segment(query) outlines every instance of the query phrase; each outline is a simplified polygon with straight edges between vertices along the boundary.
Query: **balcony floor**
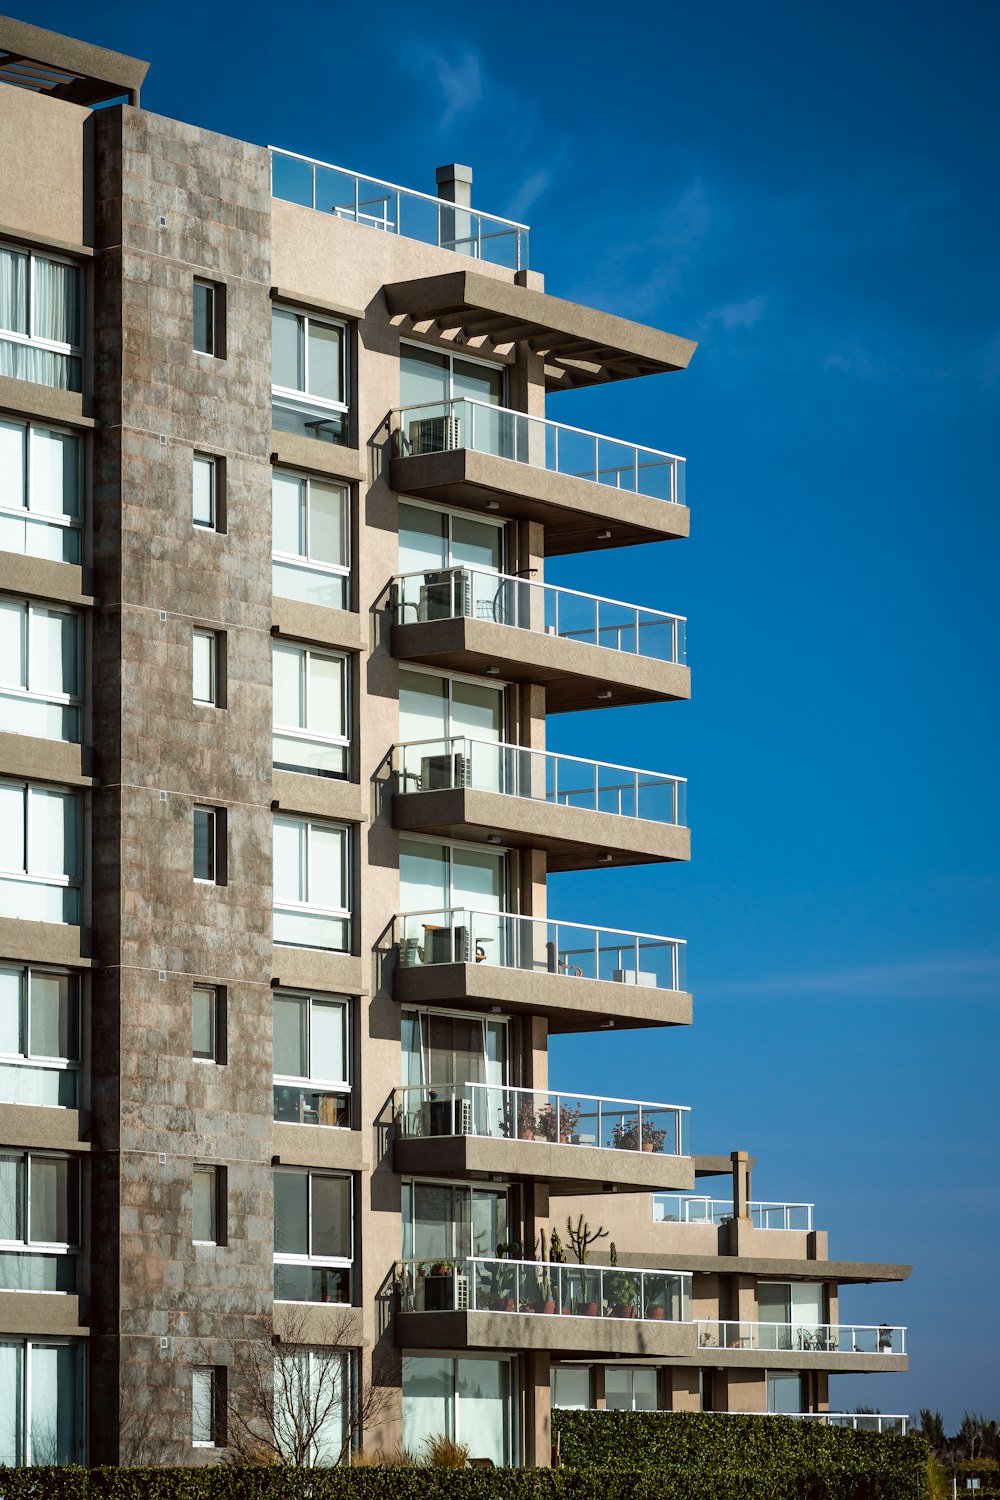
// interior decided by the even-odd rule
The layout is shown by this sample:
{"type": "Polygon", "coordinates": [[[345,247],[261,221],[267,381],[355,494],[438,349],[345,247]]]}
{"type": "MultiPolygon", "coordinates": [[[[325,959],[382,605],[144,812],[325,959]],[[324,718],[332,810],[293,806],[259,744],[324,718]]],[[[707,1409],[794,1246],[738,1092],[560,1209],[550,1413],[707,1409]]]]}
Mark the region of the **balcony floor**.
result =
{"type": "Polygon", "coordinates": [[[396,1312],[394,1331],[396,1346],[405,1349],[496,1349],[548,1351],[554,1354],[665,1359],[689,1356],[695,1364],[696,1337],[693,1324],[662,1321],[480,1311],[396,1312]]]}
{"type": "Polygon", "coordinates": [[[582,1195],[607,1189],[622,1192],[644,1192],[666,1190],[689,1191],[694,1179],[693,1158],[653,1152],[605,1149],[597,1147],[511,1138],[467,1135],[451,1136],[397,1137],[394,1142],[393,1170],[407,1175],[455,1177],[500,1175],[546,1182],[552,1195],[582,1195]]]}

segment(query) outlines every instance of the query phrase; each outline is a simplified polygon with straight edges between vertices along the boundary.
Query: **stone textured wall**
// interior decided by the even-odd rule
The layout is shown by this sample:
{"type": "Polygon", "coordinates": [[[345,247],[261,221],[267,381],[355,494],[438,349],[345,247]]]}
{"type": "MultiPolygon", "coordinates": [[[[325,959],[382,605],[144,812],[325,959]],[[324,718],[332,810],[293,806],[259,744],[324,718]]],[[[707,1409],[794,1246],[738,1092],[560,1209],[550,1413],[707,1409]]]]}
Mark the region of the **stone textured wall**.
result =
{"type": "Polygon", "coordinates": [[[271,1200],[270,339],[270,201],[268,160],[262,150],[125,107],[97,119],[95,343],[94,567],[98,609],[93,667],[96,791],[93,814],[93,918],[98,961],[92,1009],[95,1150],[92,1279],[92,1462],[118,1458],[116,1388],[125,1387],[126,1405],[155,1410],[155,1421],[129,1415],[119,1446],[124,1453],[140,1428],[157,1461],[190,1462],[191,1365],[226,1362],[246,1319],[270,1314],[272,1278],[271,1200]],[[228,1245],[209,1247],[192,1244],[191,1181],[196,1160],[227,1166],[228,1245]],[[219,1067],[192,1060],[191,988],[198,980],[226,987],[229,1061],[219,1067]],[[192,879],[192,806],[197,800],[225,808],[228,824],[228,884],[200,886],[192,879]],[[217,453],[225,462],[227,530],[225,535],[194,530],[191,519],[192,452],[217,453]],[[226,284],[226,359],[211,359],[192,350],[192,282],[195,275],[226,284]],[[196,624],[226,633],[226,708],[192,702],[192,631],[196,624]]]}

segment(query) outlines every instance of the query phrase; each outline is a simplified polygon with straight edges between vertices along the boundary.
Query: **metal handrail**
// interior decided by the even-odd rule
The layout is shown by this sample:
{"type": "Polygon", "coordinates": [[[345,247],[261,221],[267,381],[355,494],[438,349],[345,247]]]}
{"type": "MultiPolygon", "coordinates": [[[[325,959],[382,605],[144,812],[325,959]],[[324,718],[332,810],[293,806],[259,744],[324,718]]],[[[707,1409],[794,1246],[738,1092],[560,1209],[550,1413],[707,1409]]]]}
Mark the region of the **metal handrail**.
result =
{"type": "Polygon", "coordinates": [[[723,1348],[748,1348],[759,1351],[786,1351],[877,1354],[905,1354],[906,1327],[895,1325],[824,1324],[807,1320],[784,1323],[742,1319],[714,1320],[698,1319],[697,1324],[700,1347],[723,1348]],[[863,1347],[866,1341],[874,1347],[863,1347]]]}
{"type": "Polygon", "coordinates": [[[405,413],[427,409],[459,405],[481,408],[493,414],[513,417],[558,431],[570,432],[589,439],[614,443],[623,447],[635,448],[642,453],[648,453],[656,458],[676,463],[686,463],[685,456],[632,443],[626,440],[559,422],[538,415],[500,406],[471,397],[453,397],[437,400],[411,404],[393,409],[392,415],[400,417],[405,413]]]}
{"type": "MultiPolygon", "coordinates": [[[[668,1317],[670,1305],[679,1306],[682,1312],[690,1314],[692,1291],[692,1272],[545,1261],[529,1261],[477,1256],[473,1257],[412,1257],[396,1261],[396,1284],[405,1308],[406,1300],[415,1301],[416,1281],[450,1280],[450,1309],[457,1310],[502,1312],[528,1316],[555,1315],[670,1322],[691,1326],[690,1316],[668,1317]],[[489,1305],[482,1306],[480,1286],[488,1274],[492,1286],[485,1296],[489,1305]],[[424,1275],[424,1267],[441,1266],[441,1271],[424,1275]]],[[[434,1310],[448,1310],[447,1298],[443,1307],[436,1298],[434,1310]]]]}
{"type": "MultiPolygon", "coordinates": [[[[653,1196],[654,1211],[657,1204],[677,1206],[681,1216],[675,1220],[657,1220],[654,1222],[676,1222],[701,1226],[718,1224],[735,1217],[733,1200],[672,1193],[658,1193],[653,1196]],[[689,1210],[704,1210],[700,1215],[689,1210]]],[[[754,1228],[769,1230],[773,1229],[794,1230],[801,1227],[790,1223],[790,1216],[797,1211],[805,1216],[805,1231],[813,1229],[814,1204],[752,1201],[747,1206],[747,1217],[753,1222],[756,1218],[762,1221],[753,1224],[754,1228]],[[782,1215],[784,1221],[779,1227],[763,1221],[771,1212],[782,1215]]]]}

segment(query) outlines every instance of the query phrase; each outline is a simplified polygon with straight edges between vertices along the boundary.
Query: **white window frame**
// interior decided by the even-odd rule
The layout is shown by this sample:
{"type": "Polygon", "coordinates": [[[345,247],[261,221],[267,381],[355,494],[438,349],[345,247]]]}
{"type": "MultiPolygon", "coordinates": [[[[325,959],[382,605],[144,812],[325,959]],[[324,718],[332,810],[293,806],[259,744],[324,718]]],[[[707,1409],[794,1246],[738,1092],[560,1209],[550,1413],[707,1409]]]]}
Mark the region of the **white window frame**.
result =
{"type": "Polygon", "coordinates": [[[224,1239],[220,1239],[220,1230],[223,1214],[223,1209],[221,1201],[222,1183],[218,1166],[212,1163],[195,1162],[192,1168],[192,1243],[196,1245],[205,1245],[218,1246],[225,1243],[224,1239]],[[212,1180],[211,1202],[212,1206],[212,1237],[207,1239],[196,1237],[194,1233],[194,1177],[210,1175],[212,1180]]]}
{"type": "MultiPolygon", "coordinates": [[[[272,739],[277,735],[300,740],[305,744],[317,744],[340,748],[345,751],[344,770],[340,773],[325,773],[346,779],[350,772],[349,758],[351,745],[350,689],[351,658],[348,653],[317,647],[282,638],[274,638],[272,642],[272,671],[274,652],[278,650],[296,651],[302,659],[300,670],[304,675],[304,715],[307,722],[305,726],[281,724],[273,714],[272,739]],[[309,669],[310,661],[314,658],[341,662],[340,718],[344,728],[340,735],[331,735],[311,729],[309,725],[312,691],[309,669]]],[[[298,774],[309,774],[308,768],[285,766],[298,774]]]]}
{"type": "Polygon", "coordinates": [[[192,525],[197,530],[207,532],[219,532],[219,525],[220,460],[217,456],[199,451],[194,451],[192,455],[192,525]],[[206,521],[198,519],[194,513],[195,491],[194,476],[200,466],[204,466],[210,474],[209,497],[210,519],[206,521]]]}
{"type": "Polygon", "coordinates": [[[192,684],[193,702],[205,706],[219,707],[220,665],[220,633],[211,629],[195,628],[192,633],[192,684]],[[198,662],[197,655],[199,642],[208,642],[209,652],[209,697],[198,696],[198,662]]]}
{"type": "MultiPolygon", "coordinates": [[[[313,829],[338,829],[343,835],[341,843],[342,858],[341,877],[342,890],[350,901],[352,893],[352,825],[335,820],[277,813],[273,822],[304,826],[306,831],[305,869],[307,895],[304,901],[279,900],[275,894],[273,898],[273,911],[332,918],[344,923],[344,947],[340,949],[318,950],[350,952],[352,940],[353,914],[350,907],[338,908],[321,906],[308,900],[313,881],[311,848],[313,829]]],[[[286,941],[283,946],[299,946],[286,941]]],[[[282,940],[275,938],[275,943],[282,944],[282,940]]]]}
{"type": "Polygon", "coordinates": [[[0,682],[0,700],[6,697],[18,700],[75,708],[77,712],[77,737],[71,741],[60,740],[61,743],[79,743],[82,731],[81,726],[83,700],[82,692],[75,694],[44,692],[33,688],[30,681],[32,656],[31,647],[32,620],[38,610],[71,618],[76,622],[76,674],[78,685],[83,683],[83,622],[81,614],[75,610],[12,595],[2,594],[0,603],[20,605],[24,615],[23,652],[19,675],[24,678],[24,686],[0,682]]]}
{"type": "Polygon", "coordinates": [[[509,373],[511,366],[499,360],[489,360],[463,350],[456,350],[414,340],[400,339],[400,355],[409,350],[416,350],[424,354],[443,356],[446,362],[448,374],[448,395],[443,400],[463,399],[454,395],[454,363],[456,359],[494,371],[499,370],[502,374],[502,397],[498,407],[506,410],[509,391],[509,373]]]}
{"type": "MultiPolygon", "coordinates": [[[[304,520],[305,552],[301,554],[280,551],[272,544],[272,561],[305,571],[346,580],[346,598],[345,609],[350,609],[351,549],[351,491],[348,485],[334,478],[311,476],[300,471],[282,468],[274,470],[274,474],[296,479],[302,486],[300,503],[304,508],[304,520]],[[309,550],[311,543],[311,490],[313,482],[340,491],[343,498],[343,547],[346,564],[334,564],[311,558],[309,550]]],[[[274,494],[272,485],[272,516],[274,503],[274,494]]]]}
{"type": "Polygon", "coordinates": [[[225,882],[220,878],[223,864],[222,852],[220,848],[224,819],[220,817],[221,808],[197,804],[192,808],[192,874],[194,883],[209,886],[218,886],[225,882]],[[212,873],[210,877],[201,876],[194,872],[194,835],[195,819],[199,813],[206,814],[209,820],[210,834],[209,846],[212,859],[212,873]]]}
{"type": "Polygon", "coordinates": [[[49,969],[40,965],[30,965],[0,962],[0,968],[19,974],[19,1026],[27,1040],[28,1051],[24,1053],[0,1053],[0,1063],[4,1067],[23,1067],[35,1072],[73,1072],[75,1079],[74,1091],[77,1101],[71,1105],[40,1105],[32,1107],[45,1108],[79,1108],[79,1094],[81,1026],[81,990],[80,976],[64,969],[49,969]],[[73,997],[75,1014],[75,1058],[51,1057],[45,1054],[37,1054],[32,1051],[30,990],[32,973],[50,973],[69,978],[74,991],[73,997]]]}
{"type": "Polygon", "coordinates": [[[197,983],[192,985],[192,1060],[199,1063],[220,1064],[220,1008],[223,1002],[222,997],[223,993],[218,985],[197,983]],[[200,993],[210,996],[211,1033],[211,1051],[207,1055],[194,1050],[194,1038],[193,1033],[194,1021],[193,1008],[195,995],[200,993]]]}
{"type": "MultiPolygon", "coordinates": [[[[36,1257],[78,1257],[80,1249],[80,1231],[82,1207],[82,1176],[79,1158],[63,1153],[2,1148],[0,1156],[14,1158],[24,1161],[23,1198],[19,1206],[25,1231],[22,1239],[0,1239],[0,1254],[18,1254],[36,1257]],[[77,1240],[64,1242],[35,1239],[32,1234],[32,1169],[34,1161],[63,1161],[73,1168],[69,1177],[69,1189],[72,1199],[71,1210],[75,1217],[78,1233],[77,1240]]],[[[79,1286],[78,1272],[74,1271],[72,1290],[67,1292],[55,1290],[39,1292],[9,1287],[2,1289],[29,1295],[75,1295],[79,1286]]]]}
{"type": "Polygon", "coordinates": [[[215,1448],[218,1429],[218,1386],[216,1366],[193,1366],[192,1371],[192,1435],[191,1446],[195,1448],[215,1448]],[[196,1429],[197,1402],[195,1395],[195,1386],[199,1379],[207,1376],[209,1402],[209,1429],[212,1435],[210,1439],[198,1438],[194,1436],[196,1429]]]}
{"type": "MultiPolygon", "coordinates": [[[[335,994],[278,989],[274,991],[274,1000],[283,999],[306,1003],[308,1007],[308,1045],[310,1073],[304,1077],[273,1073],[273,1088],[285,1087],[311,1093],[324,1091],[346,1097],[349,1117],[352,1109],[352,1085],[350,1079],[352,1068],[352,1053],[351,1002],[349,997],[335,994]],[[317,1002],[322,1005],[336,1004],[341,1008],[343,1021],[343,1053],[347,1077],[340,1080],[313,1075],[313,1008],[317,1002]]],[[[350,1121],[346,1126],[326,1126],[326,1128],[351,1129],[350,1121]]]]}
{"type": "MultiPolygon", "coordinates": [[[[355,1232],[355,1186],[353,1173],[316,1168],[303,1168],[282,1165],[273,1167],[274,1174],[280,1172],[307,1177],[306,1227],[309,1250],[305,1255],[273,1251],[274,1266],[283,1265],[294,1267],[325,1268],[348,1271],[348,1301],[343,1306],[352,1305],[355,1288],[354,1264],[356,1251],[355,1232]],[[348,1257],[320,1256],[312,1254],[313,1222],[313,1181],[317,1178],[334,1178],[349,1183],[349,1233],[350,1253],[348,1257]]],[[[312,1306],[317,1304],[310,1301],[294,1305],[312,1306]]],[[[288,1301],[275,1297],[276,1301],[288,1301]]]]}
{"type": "MultiPolygon", "coordinates": [[[[415,1187],[426,1187],[440,1189],[449,1189],[453,1194],[457,1191],[467,1195],[469,1203],[468,1225],[470,1240],[468,1248],[457,1247],[457,1237],[462,1228],[457,1215],[453,1212],[450,1222],[445,1226],[450,1234],[451,1247],[444,1258],[451,1260],[464,1261],[478,1254],[472,1241],[473,1227],[473,1199],[477,1192],[499,1197],[502,1193],[506,1197],[508,1232],[513,1225],[512,1183],[505,1181],[486,1181],[408,1176],[402,1180],[402,1189],[409,1189],[409,1223],[405,1226],[401,1221],[401,1238],[408,1233],[412,1246],[415,1230],[415,1187]]],[[[401,1216],[405,1213],[401,1204],[401,1216]]]]}
{"type": "Polygon", "coordinates": [[[82,390],[83,380],[82,358],[84,351],[83,344],[74,344],[51,340],[35,335],[33,330],[36,301],[36,265],[39,260],[70,266],[76,271],[78,287],[78,301],[81,338],[86,319],[85,298],[85,281],[81,264],[72,258],[48,251],[43,252],[0,239],[0,249],[28,257],[29,262],[27,315],[28,333],[24,334],[0,327],[0,340],[65,356],[79,361],[77,369],[77,390],[82,390]]]}
{"type": "MultiPolygon", "coordinates": [[[[73,563],[78,566],[82,552],[83,515],[85,500],[83,485],[83,434],[57,423],[22,420],[11,414],[0,412],[0,423],[23,430],[24,435],[23,450],[22,487],[25,503],[16,507],[9,504],[0,487],[0,514],[21,523],[73,531],[75,535],[77,557],[73,563]],[[33,453],[35,432],[57,434],[73,438],[76,443],[76,486],[79,514],[75,516],[35,507],[31,504],[35,487],[33,453]]],[[[17,555],[38,555],[25,552],[17,555]]]]}
{"type": "Polygon", "coordinates": [[[303,347],[304,388],[299,389],[280,386],[272,381],[272,394],[304,407],[313,407],[349,417],[350,408],[348,403],[312,393],[309,389],[310,374],[309,365],[309,344],[308,331],[310,322],[339,330],[341,334],[340,345],[340,377],[341,391],[349,393],[350,362],[349,357],[349,326],[346,320],[276,302],[272,304],[272,324],[274,312],[281,312],[298,318],[303,347]]]}
{"type": "MultiPolygon", "coordinates": [[[[5,862],[8,857],[5,852],[11,846],[9,837],[0,840],[0,891],[5,879],[35,886],[46,886],[78,891],[81,909],[83,890],[82,805],[79,791],[58,785],[39,784],[5,777],[0,779],[0,785],[18,787],[24,794],[23,840],[21,861],[18,867],[5,862]],[[31,845],[31,812],[33,791],[44,792],[56,792],[74,798],[77,824],[76,834],[77,871],[76,875],[57,874],[53,872],[38,871],[28,868],[29,853],[31,845]]],[[[80,925],[82,910],[77,921],[58,925],[80,925]]]]}
{"type": "MultiPolygon", "coordinates": [[[[305,1345],[294,1350],[287,1350],[278,1356],[279,1360],[302,1362],[306,1366],[303,1374],[296,1369],[290,1388],[279,1388],[279,1371],[276,1363],[275,1374],[274,1426],[278,1441],[282,1442],[283,1430],[295,1422],[295,1414],[288,1411],[289,1404],[301,1380],[313,1401],[318,1380],[315,1374],[317,1363],[338,1361],[341,1366],[342,1397],[337,1413],[340,1430],[339,1456],[347,1436],[347,1419],[357,1392],[357,1373],[358,1351],[350,1348],[316,1348],[305,1345]]],[[[306,1462],[311,1466],[316,1465],[322,1456],[320,1441],[313,1436],[306,1462]]],[[[288,1431],[288,1448],[297,1447],[297,1432],[288,1431]]],[[[284,1379],[289,1375],[286,1368],[284,1379]]],[[[331,1420],[328,1412],[326,1420],[331,1420]]]]}
{"type": "Polygon", "coordinates": [[[196,277],[192,278],[192,348],[193,352],[206,358],[218,359],[223,357],[224,335],[222,324],[224,297],[220,284],[204,277],[196,277]],[[194,321],[196,289],[202,288],[209,293],[210,333],[212,347],[208,349],[199,348],[195,341],[195,325],[194,321]]]}
{"type": "Polygon", "coordinates": [[[2,1335],[0,1345],[19,1348],[23,1351],[22,1385],[17,1394],[20,1404],[21,1431],[19,1435],[20,1461],[17,1467],[31,1467],[35,1460],[31,1445],[31,1421],[33,1405],[33,1382],[32,1353],[35,1348],[50,1349],[56,1347],[74,1349],[76,1357],[75,1430],[76,1464],[85,1464],[86,1446],[86,1417],[87,1409],[85,1340],[61,1337],[2,1335]]]}

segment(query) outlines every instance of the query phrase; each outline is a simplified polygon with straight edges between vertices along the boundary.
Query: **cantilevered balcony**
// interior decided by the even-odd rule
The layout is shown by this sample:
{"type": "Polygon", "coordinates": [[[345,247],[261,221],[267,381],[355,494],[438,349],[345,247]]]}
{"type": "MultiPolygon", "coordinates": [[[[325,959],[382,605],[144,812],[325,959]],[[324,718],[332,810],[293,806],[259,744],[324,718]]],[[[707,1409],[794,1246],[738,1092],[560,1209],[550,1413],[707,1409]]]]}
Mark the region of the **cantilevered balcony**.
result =
{"type": "Polygon", "coordinates": [[[405,407],[391,413],[392,453],[389,484],[397,492],[544,524],[547,556],[688,536],[689,516],[685,494],[685,460],[681,457],[468,398],[405,407]]]}
{"type": "Polygon", "coordinates": [[[534,1349],[563,1353],[692,1356],[696,1353],[696,1335],[691,1321],[691,1275],[677,1271],[654,1271],[476,1257],[461,1262],[401,1262],[397,1264],[398,1311],[395,1322],[396,1341],[401,1347],[534,1349]]]}
{"type": "Polygon", "coordinates": [[[843,1325],[738,1321],[698,1321],[697,1325],[698,1350],[710,1350],[713,1365],[762,1365],[777,1368],[824,1368],[849,1370],[906,1369],[906,1328],[887,1325],[843,1325]]]}
{"type": "Polygon", "coordinates": [[[393,827],[443,837],[540,849],[548,854],[548,872],[689,859],[690,835],[685,823],[686,779],[531,748],[458,736],[400,744],[394,751],[393,827]]]}
{"type": "Polygon", "coordinates": [[[691,996],[685,992],[685,941],[678,939],[514,914],[450,907],[398,914],[395,923],[396,962],[393,973],[393,995],[397,1001],[491,1009],[499,1005],[506,1013],[545,1014],[552,1033],[691,1023],[691,996]]]}
{"type": "Polygon", "coordinates": [[[481,1083],[438,1083],[399,1088],[395,1096],[394,1170],[407,1174],[450,1177],[497,1173],[547,1181],[553,1194],[593,1193],[596,1183],[622,1191],[647,1191],[666,1182],[693,1181],[689,1107],[631,1101],[557,1091],[481,1083]]]}
{"type": "MultiPolygon", "coordinates": [[[[734,1211],[732,1199],[714,1199],[702,1196],[661,1193],[653,1198],[653,1221],[662,1223],[707,1225],[716,1227],[733,1221],[734,1211]]],[[[747,1205],[749,1223],[753,1229],[812,1232],[814,1204],[752,1202],[747,1205]]]]}
{"type": "Polygon", "coordinates": [[[686,619],[531,579],[465,566],[408,573],[392,581],[392,652],[398,659],[423,663],[440,670],[485,674],[499,663],[505,680],[539,683],[546,687],[546,712],[576,711],[606,704],[617,706],[690,697],[690,675],[686,663],[686,619]]]}

